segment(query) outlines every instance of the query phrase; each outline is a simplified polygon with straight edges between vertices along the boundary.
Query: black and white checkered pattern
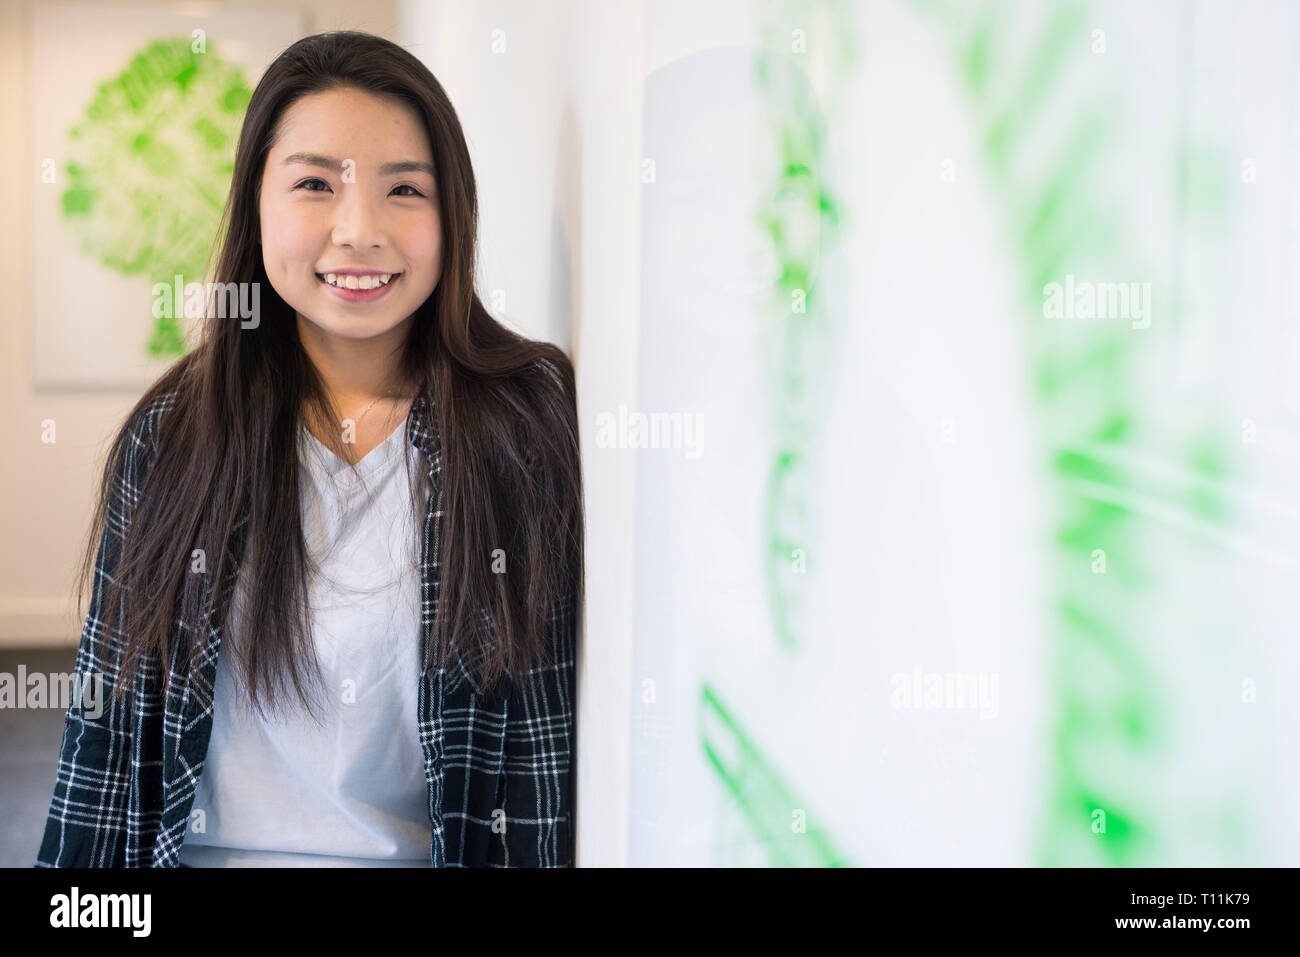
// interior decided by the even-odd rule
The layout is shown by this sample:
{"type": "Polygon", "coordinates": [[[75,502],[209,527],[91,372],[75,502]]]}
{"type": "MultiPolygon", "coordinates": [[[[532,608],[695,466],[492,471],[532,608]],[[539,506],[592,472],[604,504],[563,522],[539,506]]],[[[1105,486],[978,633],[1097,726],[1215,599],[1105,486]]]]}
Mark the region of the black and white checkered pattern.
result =
{"type": "MultiPolygon", "coordinates": [[[[417,714],[432,830],[431,863],[435,866],[572,867],[574,850],[572,765],[575,741],[575,682],[578,611],[573,593],[550,615],[553,664],[504,680],[498,691],[487,696],[461,660],[435,654],[435,666],[420,676],[417,714]]],[[[172,687],[164,696],[160,661],[145,658],[132,697],[92,720],[75,701],[67,712],[54,794],[36,867],[177,867],[212,728],[214,679],[221,634],[209,617],[200,668],[192,681],[178,655],[171,662],[172,687]]],[[[171,392],[158,396],[131,425],[126,455],[113,481],[111,501],[95,569],[93,594],[76,661],[77,676],[103,674],[105,693],[116,681],[115,658],[123,636],[108,633],[101,618],[106,584],[111,581],[144,475],[153,461],[158,421],[176,399],[171,392]]],[[[412,403],[411,442],[424,455],[432,488],[424,521],[421,563],[423,633],[427,642],[438,601],[440,521],[442,515],[441,448],[427,395],[412,403]]],[[[230,596],[238,568],[232,567],[223,587],[230,596]]]]}

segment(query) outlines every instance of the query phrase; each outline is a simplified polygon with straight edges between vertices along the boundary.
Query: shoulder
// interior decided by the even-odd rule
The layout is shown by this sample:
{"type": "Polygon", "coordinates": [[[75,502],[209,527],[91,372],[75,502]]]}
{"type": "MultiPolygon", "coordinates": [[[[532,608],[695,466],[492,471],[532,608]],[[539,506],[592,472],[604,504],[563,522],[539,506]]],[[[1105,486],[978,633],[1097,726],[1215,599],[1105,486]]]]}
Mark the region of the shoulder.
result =
{"type": "Polygon", "coordinates": [[[573,368],[571,362],[557,346],[533,359],[532,370],[544,383],[563,392],[568,391],[573,379],[573,368]]]}
{"type": "Polygon", "coordinates": [[[556,347],[552,347],[532,361],[525,374],[528,405],[534,417],[525,435],[525,446],[529,469],[535,471],[553,465],[556,456],[568,457],[571,434],[576,433],[576,404],[574,370],[570,360],[556,347]]]}
{"type": "Polygon", "coordinates": [[[118,454],[116,472],[119,479],[126,482],[131,492],[138,492],[139,482],[156,457],[163,418],[177,404],[178,390],[167,390],[141,400],[128,416],[117,439],[118,454]]]}
{"type": "Polygon", "coordinates": [[[160,393],[141,405],[134,413],[128,422],[128,432],[133,441],[147,447],[156,443],[161,421],[164,415],[175,406],[179,395],[178,390],[169,390],[160,393]]]}

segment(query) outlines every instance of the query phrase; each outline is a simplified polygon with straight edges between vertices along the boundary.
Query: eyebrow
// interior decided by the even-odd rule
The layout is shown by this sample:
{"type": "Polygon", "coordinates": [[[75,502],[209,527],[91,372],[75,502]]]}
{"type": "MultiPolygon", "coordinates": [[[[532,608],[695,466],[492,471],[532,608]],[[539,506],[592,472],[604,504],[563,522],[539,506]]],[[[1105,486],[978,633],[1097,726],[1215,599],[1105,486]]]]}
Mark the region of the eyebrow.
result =
{"type": "MultiPolygon", "coordinates": [[[[342,171],[342,160],[318,154],[303,152],[289,154],[284,160],[284,165],[303,164],[324,168],[334,171],[342,171]]],[[[379,175],[384,176],[407,172],[424,172],[435,177],[433,164],[416,161],[388,162],[380,166],[379,175]]]]}

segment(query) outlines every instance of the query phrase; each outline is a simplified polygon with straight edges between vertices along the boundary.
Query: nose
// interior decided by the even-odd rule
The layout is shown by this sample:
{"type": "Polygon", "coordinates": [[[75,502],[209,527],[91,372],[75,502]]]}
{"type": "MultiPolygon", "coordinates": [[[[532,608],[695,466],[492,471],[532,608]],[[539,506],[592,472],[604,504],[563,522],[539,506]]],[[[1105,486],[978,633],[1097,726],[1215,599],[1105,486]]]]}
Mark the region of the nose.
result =
{"type": "Polygon", "coordinates": [[[363,188],[357,183],[348,183],[343,186],[341,199],[335,206],[337,212],[332,237],[334,243],[339,246],[346,246],[357,250],[382,248],[386,242],[380,217],[363,188]]]}

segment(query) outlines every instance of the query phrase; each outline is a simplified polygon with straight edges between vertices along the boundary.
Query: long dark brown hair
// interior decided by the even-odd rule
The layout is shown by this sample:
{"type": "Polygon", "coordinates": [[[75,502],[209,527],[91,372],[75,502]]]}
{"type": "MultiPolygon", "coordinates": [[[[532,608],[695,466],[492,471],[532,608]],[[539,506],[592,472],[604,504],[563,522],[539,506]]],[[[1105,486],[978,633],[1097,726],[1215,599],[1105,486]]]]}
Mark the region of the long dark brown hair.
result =
{"type": "Polygon", "coordinates": [[[443,502],[438,610],[423,666],[432,667],[435,648],[458,655],[481,689],[495,690],[498,678],[549,662],[548,619],[563,602],[583,599],[583,524],[575,382],[572,364],[557,346],[520,337],[489,315],[474,289],[478,194],[459,118],[439,82],[417,58],[392,42],[365,33],[337,32],[305,37],[286,49],[268,68],[250,99],[238,143],[233,179],[217,239],[217,283],[260,283],[260,322],[244,329],[238,319],[206,318],[196,348],[173,365],[136,404],[110,449],[81,572],[83,585],[90,578],[117,471],[128,451],[132,424],[163,393],[176,393],[159,421],[156,454],[141,489],[103,608],[124,637],[112,699],[131,689],[143,658],[155,656],[165,674],[174,659],[196,668],[206,617],[214,609],[227,643],[229,610],[221,584],[237,563],[249,592],[240,614],[247,633],[238,650],[239,671],[254,707],[277,706],[290,682],[310,711],[302,666],[313,655],[307,596],[309,560],[300,523],[297,439],[304,420],[329,424],[324,434],[340,435],[342,422],[298,337],[295,312],[272,288],[263,266],[259,242],[259,197],[265,163],[286,108],[304,95],[345,86],[404,102],[423,120],[432,150],[443,239],[441,276],[434,291],[416,312],[400,362],[400,377],[425,395],[441,442],[443,502]],[[206,574],[191,573],[195,548],[207,557],[206,574]],[[505,551],[506,574],[492,567],[497,548],[505,551]]]}

